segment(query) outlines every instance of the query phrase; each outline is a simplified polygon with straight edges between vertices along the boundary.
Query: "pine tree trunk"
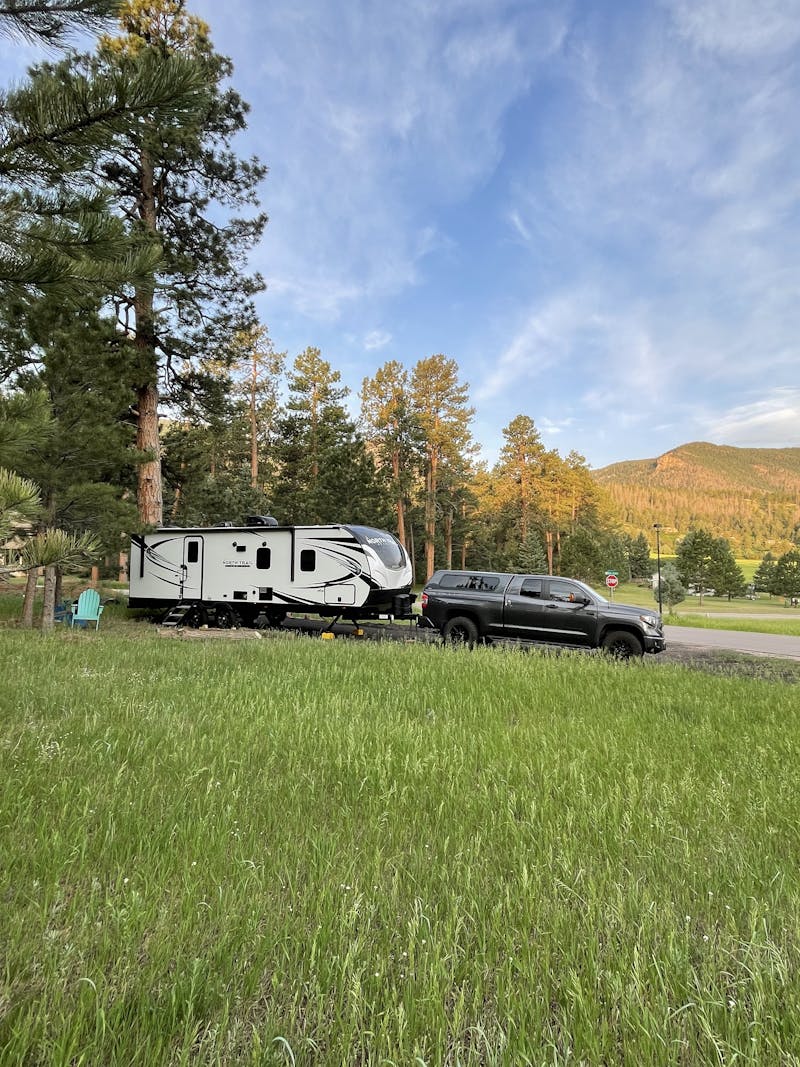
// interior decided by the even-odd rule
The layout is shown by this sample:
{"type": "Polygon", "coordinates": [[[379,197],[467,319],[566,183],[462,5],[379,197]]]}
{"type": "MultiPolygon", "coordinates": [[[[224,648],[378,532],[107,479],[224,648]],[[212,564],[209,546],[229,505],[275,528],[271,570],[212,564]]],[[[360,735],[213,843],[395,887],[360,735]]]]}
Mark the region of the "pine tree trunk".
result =
{"type": "Polygon", "coordinates": [[[126,552],[120,550],[118,561],[118,582],[124,582],[128,580],[128,556],[126,552]]]}
{"type": "MultiPolygon", "coordinates": [[[[396,509],[398,538],[402,545],[407,548],[406,542],[405,519],[404,503],[402,493],[398,492],[395,505],[396,509]]],[[[396,449],[392,454],[392,467],[394,483],[397,487],[399,485],[400,469],[400,454],[396,449]]]]}
{"type": "Polygon", "coordinates": [[[21,621],[22,628],[29,629],[33,628],[33,620],[35,596],[38,577],[38,568],[32,568],[27,573],[26,584],[23,605],[23,609],[21,621]]]}
{"type": "Polygon", "coordinates": [[[52,630],[54,625],[55,600],[56,584],[56,568],[53,564],[45,568],[43,604],[41,622],[41,631],[46,632],[52,630]]]}
{"type": "Polygon", "coordinates": [[[452,569],[453,544],[452,540],[453,524],[453,517],[452,510],[448,510],[445,519],[446,562],[447,569],[452,569]]]}
{"type": "Polygon", "coordinates": [[[253,355],[250,400],[250,422],[251,444],[251,488],[257,489],[259,468],[258,459],[258,432],[256,400],[257,396],[258,362],[258,355],[254,346],[253,355]]]}
{"type": "MultiPolygon", "coordinates": [[[[160,526],[163,522],[163,497],[158,415],[159,400],[154,307],[154,284],[148,283],[136,287],[134,301],[136,325],[135,347],[142,376],[137,389],[138,414],[136,448],[148,456],[140,465],[138,473],[137,502],[140,522],[147,525],[160,526]]],[[[157,236],[157,212],[154,179],[154,168],[149,151],[143,146],[140,159],[141,197],[139,211],[145,230],[157,236]]]]}
{"type": "Polygon", "coordinates": [[[434,452],[430,455],[426,477],[425,522],[425,549],[426,581],[430,579],[435,570],[436,501],[437,481],[437,458],[434,452]]]}
{"type": "Polygon", "coordinates": [[[158,387],[152,383],[142,386],[138,391],[138,418],[136,442],[136,449],[149,455],[139,464],[138,474],[137,499],[139,518],[142,523],[151,526],[161,526],[163,517],[163,504],[158,416],[158,387]]]}
{"type": "Polygon", "coordinates": [[[545,533],[548,568],[548,574],[552,576],[553,574],[553,535],[551,530],[547,530],[545,533]]]}
{"type": "Polygon", "coordinates": [[[412,575],[412,585],[416,584],[415,554],[413,521],[409,526],[409,555],[411,563],[412,575]]]}

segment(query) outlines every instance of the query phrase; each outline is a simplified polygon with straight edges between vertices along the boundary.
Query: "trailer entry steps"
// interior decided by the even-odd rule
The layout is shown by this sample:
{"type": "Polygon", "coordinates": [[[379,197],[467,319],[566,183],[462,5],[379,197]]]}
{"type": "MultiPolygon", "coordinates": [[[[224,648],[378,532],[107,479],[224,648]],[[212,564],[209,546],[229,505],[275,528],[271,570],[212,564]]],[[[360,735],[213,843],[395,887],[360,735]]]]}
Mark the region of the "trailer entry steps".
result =
{"type": "Polygon", "coordinates": [[[194,605],[190,603],[180,603],[171,608],[160,624],[164,628],[177,628],[184,625],[186,621],[186,617],[192,612],[194,605]]]}

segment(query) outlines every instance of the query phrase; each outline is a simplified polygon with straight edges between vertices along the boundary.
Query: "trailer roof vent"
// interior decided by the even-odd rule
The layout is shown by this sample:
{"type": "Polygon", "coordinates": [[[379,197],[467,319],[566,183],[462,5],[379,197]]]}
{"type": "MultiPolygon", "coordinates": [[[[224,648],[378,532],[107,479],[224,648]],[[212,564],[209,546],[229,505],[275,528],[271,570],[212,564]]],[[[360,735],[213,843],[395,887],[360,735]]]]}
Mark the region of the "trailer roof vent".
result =
{"type": "Polygon", "coordinates": [[[249,515],[245,517],[245,526],[269,526],[271,527],[278,526],[278,521],[273,516],[267,515],[249,515]]]}
{"type": "Polygon", "coordinates": [[[223,528],[232,527],[234,523],[227,521],[223,521],[225,522],[220,522],[215,524],[215,528],[223,528]]]}

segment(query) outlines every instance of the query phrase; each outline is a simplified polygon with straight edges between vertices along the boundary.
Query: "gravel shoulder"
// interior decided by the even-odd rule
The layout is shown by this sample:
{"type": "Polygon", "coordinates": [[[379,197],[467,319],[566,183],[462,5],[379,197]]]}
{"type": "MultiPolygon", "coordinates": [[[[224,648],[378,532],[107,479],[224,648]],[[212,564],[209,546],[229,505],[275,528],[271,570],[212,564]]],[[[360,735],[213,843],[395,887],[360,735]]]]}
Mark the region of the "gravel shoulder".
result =
{"type": "Polygon", "coordinates": [[[728,649],[715,649],[672,644],[666,651],[655,657],[646,657],[646,662],[656,664],[672,664],[689,669],[731,677],[743,677],[790,684],[800,684],[800,662],[762,655],[752,655],[728,649]]]}

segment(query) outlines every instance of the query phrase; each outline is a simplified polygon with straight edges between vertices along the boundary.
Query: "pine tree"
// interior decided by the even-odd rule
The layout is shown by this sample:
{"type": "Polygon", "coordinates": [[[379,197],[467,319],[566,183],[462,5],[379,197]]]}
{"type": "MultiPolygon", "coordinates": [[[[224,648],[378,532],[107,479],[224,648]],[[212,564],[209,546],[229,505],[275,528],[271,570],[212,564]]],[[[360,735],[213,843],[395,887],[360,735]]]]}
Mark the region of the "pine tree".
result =
{"type": "Polygon", "coordinates": [[[608,556],[598,538],[586,528],[580,527],[572,533],[567,534],[563,541],[559,561],[561,574],[592,583],[600,581],[608,564],[608,556]]]}
{"type": "Polygon", "coordinates": [[[421,462],[422,436],[421,429],[412,411],[408,374],[398,361],[389,361],[378,370],[372,379],[364,378],[361,393],[361,415],[367,441],[377,459],[378,465],[390,471],[398,539],[408,548],[406,525],[406,506],[421,462]]]}
{"type": "Polygon", "coordinates": [[[627,538],[626,544],[628,564],[630,571],[630,576],[633,581],[650,579],[653,569],[648,541],[644,533],[640,532],[636,538],[627,538]]]}
{"type": "Polygon", "coordinates": [[[681,580],[688,585],[694,585],[698,590],[701,605],[705,590],[710,586],[718,594],[731,596],[743,594],[745,584],[743,574],[737,564],[726,539],[713,537],[706,529],[691,530],[677,545],[676,564],[681,580]]]}
{"type": "Polygon", "coordinates": [[[390,522],[386,492],[380,484],[373,461],[342,404],[349,392],[341,383],[340,376],[313,346],[297,356],[288,379],[289,395],[276,451],[280,466],[273,493],[273,510],[283,522],[295,524],[310,523],[351,522],[383,526],[390,522]]]}
{"type": "Polygon", "coordinates": [[[195,94],[194,110],[177,122],[167,120],[158,108],[138,114],[123,129],[116,129],[112,142],[99,144],[93,173],[122,219],[130,237],[156,253],[159,267],[115,295],[127,349],[121,372],[134,392],[139,456],[137,499],[141,524],[160,524],[163,514],[159,420],[160,382],[166,381],[169,401],[178,409],[201,398],[203,383],[195,358],[197,353],[212,354],[219,360],[232,359],[235,334],[253,324],[252,296],[261,286],[260,279],[242,274],[243,256],[262,231],[266,218],[258,212],[247,218],[231,217],[230,212],[256,205],[256,187],[266,172],[256,160],[240,161],[231,150],[232,139],[245,126],[247,106],[226,83],[232,71],[230,62],[213,51],[206,24],[186,13],[183,0],[126,0],[121,7],[122,35],[102,38],[97,55],[76,57],[55,68],[43,68],[34,79],[34,91],[43,92],[50,84],[143,79],[177,64],[189,68],[203,89],[195,94]]]}
{"type": "Polygon", "coordinates": [[[280,410],[279,391],[286,360],[286,352],[276,352],[266,326],[255,326],[249,330],[243,331],[236,337],[236,358],[232,371],[236,382],[234,393],[246,402],[247,434],[250,444],[250,465],[251,487],[255,490],[259,484],[259,472],[263,473],[260,483],[264,483],[263,470],[264,460],[274,442],[274,435],[280,410]]]}
{"type": "Polygon", "coordinates": [[[792,550],[779,557],[776,562],[772,585],[770,591],[793,602],[800,600],[800,550],[792,550]]]}
{"type": "MultiPolygon", "coordinates": [[[[411,379],[412,410],[420,426],[424,441],[424,542],[426,579],[435,571],[435,559],[437,524],[437,508],[442,467],[454,471],[466,471],[466,459],[472,454],[473,446],[470,430],[470,423],[474,415],[474,409],[468,405],[468,386],[458,380],[458,367],[455,361],[439,354],[419,361],[413,369],[411,379]]],[[[451,480],[451,490],[456,478],[451,480]]]]}
{"type": "Polygon", "coordinates": [[[772,596],[772,587],[774,582],[775,570],[777,561],[771,552],[766,552],[753,577],[753,587],[755,592],[768,592],[772,596]]]}
{"type": "Polygon", "coordinates": [[[514,570],[521,573],[536,574],[545,573],[547,566],[547,559],[545,550],[539,533],[532,529],[520,545],[515,562],[514,570]]]}
{"type": "Polygon", "coordinates": [[[34,401],[45,400],[47,415],[46,429],[27,448],[15,467],[42,488],[44,507],[43,524],[77,534],[88,531],[97,536],[105,553],[117,559],[122,548],[121,531],[132,531],[137,519],[132,497],[135,456],[132,450],[134,432],[130,419],[130,393],[119,377],[118,364],[121,339],[112,321],[87,302],[80,309],[66,308],[54,299],[39,300],[37,317],[30,319],[26,336],[37,361],[16,379],[34,401]]]}
{"type": "Polygon", "coordinates": [[[502,430],[505,440],[495,472],[498,482],[498,493],[516,517],[518,540],[525,543],[529,535],[534,519],[539,517],[546,450],[532,418],[519,414],[502,430]]]}
{"type": "MultiPolygon", "coordinates": [[[[96,182],[99,159],[124,129],[135,127],[144,116],[157,116],[164,125],[179,122],[200,105],[202,82],[196,64],[179,57],[145,61],[135,69],[88,74],[72,69],[74,56],[57,67],[46,65],[33,72],[32,78],[14,91],[0,93],[0,293],[21,296],[49,291],[70,300],[97,285],[111,287],[152,273],[161,250],[126,233],[121,220],[108,210],[107,190],[96,182]]],[[[67,0],[23,5],[0,0],[0,28],[61,44],[70,25],[97,28],[116,5],[95,0],[67,0]]]]}

